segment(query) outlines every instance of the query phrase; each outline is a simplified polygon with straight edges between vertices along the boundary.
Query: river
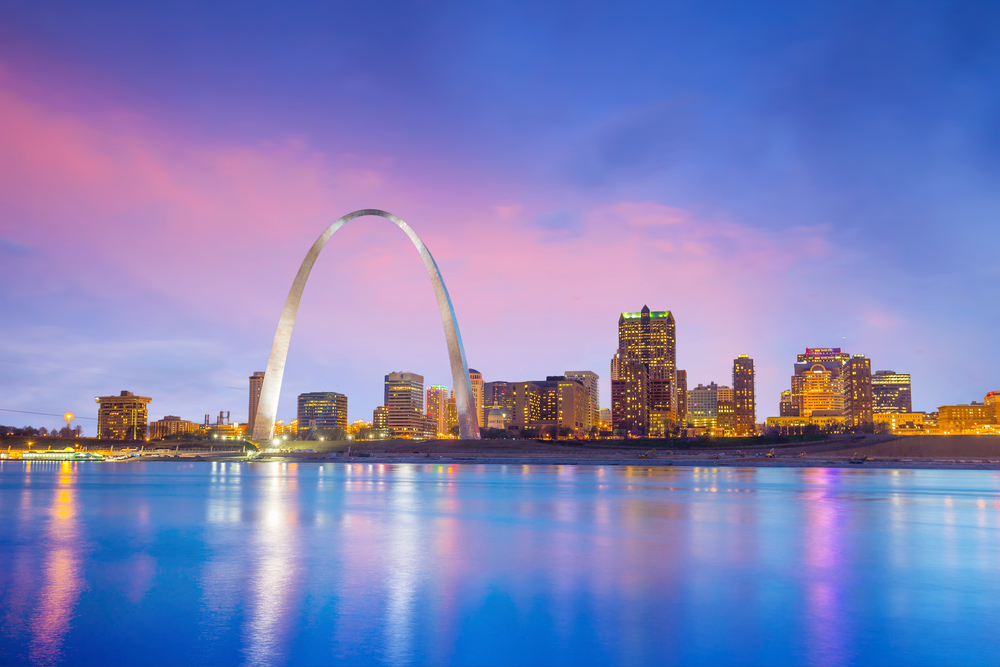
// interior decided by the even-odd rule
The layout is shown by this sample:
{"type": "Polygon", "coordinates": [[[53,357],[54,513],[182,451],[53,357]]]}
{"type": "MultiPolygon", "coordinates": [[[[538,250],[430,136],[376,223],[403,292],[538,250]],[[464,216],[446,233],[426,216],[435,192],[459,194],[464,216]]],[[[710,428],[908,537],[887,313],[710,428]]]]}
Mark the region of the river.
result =
{"type": "Polygon", "coordinates": [[[634,468],[603,466],[169,462],[77,463],[0,461],[0,663],[13,664],[132,665],[189,664],[316,665],[349,664],[574,665],[889,664],[1000,665],[1000,474],[993,471],[875,470],[787,468],[634,468]]]}

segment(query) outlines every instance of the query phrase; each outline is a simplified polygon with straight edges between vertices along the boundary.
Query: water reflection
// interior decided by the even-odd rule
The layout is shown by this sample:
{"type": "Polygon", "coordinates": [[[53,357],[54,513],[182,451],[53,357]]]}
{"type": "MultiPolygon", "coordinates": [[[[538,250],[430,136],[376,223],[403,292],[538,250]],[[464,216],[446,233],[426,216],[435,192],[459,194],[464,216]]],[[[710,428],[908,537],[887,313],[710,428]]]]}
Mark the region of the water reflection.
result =
{"type": "Polygon", "coordinates": [[[295,617],[300,573],[298,482],[298,463],[273,463],[268,465],[267,478],[257,509],[256,531],[253,540],[250,566],[252,570],[249,597],[250,613],[244,632],[246,662],[253,665],[267,665],[284,664],[288,660],[287,645],[295,617]]]}
{"type": "Polygon", "coordinates": [[[32,637],[29,649],[30,661],[36,664],[53,664],[62,661],[64,636],[68,630],[83,583],[81,575],[82,545],[76,520],[77,502],[75,484],[76,464],[69,462],[61,462],[57,484],[53,490],[44,540],[47,553],[43,570],[43,580],[35,617],[32,624],[32,637]]]}

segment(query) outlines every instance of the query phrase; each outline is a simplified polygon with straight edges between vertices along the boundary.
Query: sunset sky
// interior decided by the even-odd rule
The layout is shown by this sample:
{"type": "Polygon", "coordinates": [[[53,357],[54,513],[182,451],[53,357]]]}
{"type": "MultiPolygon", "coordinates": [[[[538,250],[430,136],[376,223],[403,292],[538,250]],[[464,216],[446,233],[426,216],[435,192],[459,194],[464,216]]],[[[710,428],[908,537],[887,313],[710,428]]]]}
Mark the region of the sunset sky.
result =
{"type": "MultiPolygon", "coordinates": [[[[690,382],[731,384],[732,360],[748,353],[757,363],[757,420],[777,414],[779,398],[804,347],[836,346],[872,358],[872,368],[912,373],[914,409],[980,400],[1000,383],[1000,3],[904,3],[352,3],[154,3],[4,2],[0,17],[0,409],[97,416],[95,397],[127,390],[152,397],[150,420],[169,414],[196,421],[229,409],[235,422],[247,420],[247,376],[264,368],[280,310],[300,261],[325,226],[358,208],[384,208],[410,223],[434,254],[451,294],[470,363],[489,381],[538,379],[568,370],[593,370],[601,376],[602,406],[610,406],[609,361],[617,346],[617,318],[622,310],[672,310],[677,320],[678,361],[690,382]]],[[[437,306],[424,268],[405,235],[384,219],[362,218],[340,230],[318,261],[302,300],[277,418],[293,419],[297,393],[329,390],[348,394],[350,419],[370,419],[388,371],[420,372],[428,384],[452,384],[437,306]]],[[[0,424],[55,427],[59,418],[0,411],[0,424]]],[[[95,420],[78,422],[93,436],[95,420]]]]}

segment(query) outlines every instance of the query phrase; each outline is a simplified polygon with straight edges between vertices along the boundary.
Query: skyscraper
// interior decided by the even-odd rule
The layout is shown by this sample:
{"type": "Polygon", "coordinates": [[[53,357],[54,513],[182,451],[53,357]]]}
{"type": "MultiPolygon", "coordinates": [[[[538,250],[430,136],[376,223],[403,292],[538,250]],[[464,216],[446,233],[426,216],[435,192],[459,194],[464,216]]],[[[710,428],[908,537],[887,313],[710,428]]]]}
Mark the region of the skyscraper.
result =
{"type": "Polygon", "coordinates": [[[473,400],[475,412],[480,428],[484,428],[485,424],[484,415],[484,384],[481,373],[478,370],[469,368],[470,381],[473,395],[473,400]]]}
{"type": "Polygon", "coordinates": [[[148,413],[148,404],[152,401],[150,397],[135,396],[132,392],[122,391],[119,396],[95,397],[95,401],[99,404],[98,426],[97,435],[98,439],[121,440],[144,440],[147,435],[148,413]]]}
{"type": "Polygon", "coordinates": [[[251,433],[254,428],[259,400],[265,374],[265,372],[255,372],[249,378],[249,397],[248,428],[251,433]]]}
{"type": "Polygon", "coordinates": [[[909,374],[900,374],[890,370],[877,371],[871,379],[873,402],[873,412],[877,414],[894,413],[912,413],[911,387],[911,378],[909,374]]]}
{"type": "Polygon", "coordinates": [[[753,360],[746,355],[739,355],[734,361],[732,378],[734,398],[734,432],[737,437],[746,437],[756,435],[755,384],[755,374],[753,360]]]}
{"type": "Polygon", "coordinates": [[[687,422],[687,374],[686,370],[677,370],[677,400],[678,408],[677,412],[679,425],[684,426],[687,422]]]}
{"type": "Polygon", "coordinates": [[[563,375],[567,378],[576,380],[580,382],[587,388],[590,398],[591,413],[589,423],[587,427],[588,430],[599,422],[600,403],[599,398],[599,376],[595,373],[591,371],[566,371],[563,375]]]}
{"type": "Polygon", "coordinates": [[[336,392],[311,392],[298,395],[297,414],[298,437],[301,439],[307,436],[313,428],[318,430],[329,429],[340,429],[346,431],[348,423],[347,414],[347,396],[336,392]]]}
{"type": "Polygon", "coordinates": [[[847,427],[855,429],[868,428],[873,424],[873,403],[872,380],[870,360],[861,355],[854,355],[846,361],[842,371],[844,395],[844,413],[847,427]]]}
{"type": "Polygon", "coordinates": [[[719,389],[726,389],[730,390],[724,393],[723,398],[732,401],[732,390],[727,387],[720,388],[715,382],[711,382],[706,386],[699,383],[695,388],[688,391],[687,404],[687,420],[693,427],[712,429],[716,428],[716,422],[718,414],[719,389]]]}
{"type": "Polygon", "coordinates": [[[655,437],[662,437],[673,433],[677,425],[676,330],[674,317],[670,311],[652,311],[645,305],[640,312],[623,312],[619,319],[619,380],[624,381],[622,425],[628,430],[655,437]]]}
{"type": "Polygon", "coordinates": [[[448,431],[447,419],[448,415],[448,407],[449,391],[447,386],[441,385],[433,385],[426,390],[426,405],[427,415],[434,419],[437,434],[446,434],[448,431]]]}
{"type": "Polygon", "coordinates": [[[404,372],[395,372],[387,374],[388,402],[388,427],[393,438],[422,438],[425,430],[425,419],[423,411],[424,398],[423,393],[423,376],[414,373],[404,372]]]}

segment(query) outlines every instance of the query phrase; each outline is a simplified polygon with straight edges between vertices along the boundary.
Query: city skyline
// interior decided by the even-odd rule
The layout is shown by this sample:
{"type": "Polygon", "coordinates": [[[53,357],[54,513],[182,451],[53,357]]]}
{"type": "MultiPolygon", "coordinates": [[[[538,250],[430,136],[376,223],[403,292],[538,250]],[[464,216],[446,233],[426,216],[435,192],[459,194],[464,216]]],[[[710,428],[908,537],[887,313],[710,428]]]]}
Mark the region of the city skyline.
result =
{"type": "MultiPolygon", "coordinates": [[[[604,369],[617,338],[605,323],[644,302],[678,316],[677,368],[688,370],[690,385],[730,378],[732,356],[745,353],[755,360],[759,420],[787,384],[787,359],[806,345],[842,348],[914,377],[913,410],[977,399],[995,387],[997,313],[989,308],[995,280],[997,148],[991,134],[997,45],[966,30],[990,21],[944,10],[871,14],[861,6],[736,10],[719,24],[697,7],[683,17],[687,32],[670,40],[622,27],[670,24],[671,8],[648,8],[627,19],[595,10],[561,30],[557,9],[429,12],[418,30],[404,17],[388,17],[384,30],[408,44],[412,57],[372,57],[354,38],[381,16],[375,8],[350,8],[335,23],[324,8],[267,40],[274,15],[259,7],[238,27],[223,10],[150,7],[47,10],[23,4],[3,9],[0,49],[0,309],[13,315],[0,322],[0,409],[86,415],[92,397],[129,389],[156,397],[153,409],[182,416],[227,409],[245,419],[244,378],[263,367],[279,307],[306,245],[344,211],[373,205],[396,212],[419,228],[451,288],[470,363],[488,378],[541,378],[568,368],[604,369]],[[510,50],[487,47],[514,40],[536,67],[527,67],[510,50]],[[441,30],[469,37],[446,45],[435,37],[441,30]],[[233,61],[209,46],[217,42],[232,46],[233,61]],[[166,58],[181,38],[193,50],[166,58]],[[441,68],[440,63],[476,63],[474,76],[460,66],[441,68]]],[[[366,367],[419,369],[429,384],[451,384],[432,292],[404,240],[386,222],[348,230],[317,264],[291,351],[278,419],[290,421],[296,394],[319,387],[352,396],[352,420],[379,399],[366,367]],[[406,332],[371,325],[387,312],[406,332]]],[[[610,383],[601,383],[601,405],[610,406],[610,383]]]]}

